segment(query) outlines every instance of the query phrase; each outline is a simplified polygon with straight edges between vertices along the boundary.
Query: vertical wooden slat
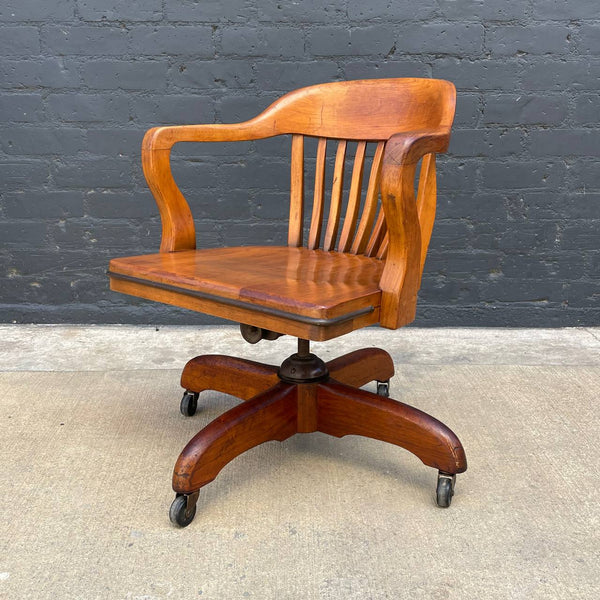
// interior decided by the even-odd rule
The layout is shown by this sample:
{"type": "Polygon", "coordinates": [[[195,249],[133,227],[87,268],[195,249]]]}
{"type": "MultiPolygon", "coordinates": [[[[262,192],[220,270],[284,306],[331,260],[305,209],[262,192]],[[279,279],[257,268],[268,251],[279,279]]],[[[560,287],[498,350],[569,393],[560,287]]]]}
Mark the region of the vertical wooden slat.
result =
{"type": "Polygon", "coordinates": [[[436,208],[436,197],[437,191],[435,154],[431,153],[423,156],[420,172],[417,196],[417,208],[419,221],[421,232],[421,272],[423,269],[428,247],[432,232],[435,216],[436,208]]]}
{"type": "Polygon", "coordinates": [[[364,254],[369,257],[373,257],[377,255],[380,245],[386,232],[386,225],[384,212],[382,207],[380,206],[379,212],[368,243],[364,254]]]}
{"type": "Polygon", "coordinates": [[[382,241],[377,253],[377,258],[379,259],[383,259],[386,257],[389,244],[389,237],[388,233],[386,233],[382,241]]]}
{"type": "Polygon", "coordinates": [[[289,221],[288,244],[290,246],[298,247],[302,245],[303,237],[304,205],[304,135],[294,134],[292,138],[291,165],[290,217],[289,221]]]}
{"type": "Polygon", "coordinates": [[[315,181],[313,205],[311,223],[309,232],[308,249],[317,249],[320,243],[322,224],[324,199],[325,177],[325,167],[327,138],[319,138],[316,160],[315,181]]]}
{"type": "Polygon", "coordinates": [[[366,145],[366,141],[360,141],[357,146],[354,163],[348,202],[344,223],[338,246],[338,251],[343,252],[348,252],[351,246],[357,220],[360,204],[364,163],[366,145]]]}
{"type": "Polygon", "coordinates": [[[345,160],[347,144],[347,140],[341,140],[338,144],[334,169],[331,200],[329,214],[323,247],[323,250],[330,251],[334,249],[337,237],[341,212],[342,196],[344,174],[345,160]]]}
{"type": "Polygon", "coordinates": [[[365,201],[362,214],[350,252],[354,254],[359,254],[365,251],[376,214],[381,176],[381,166],[385,142],[379,142],[376,148],[371,168],[365,201]]]}

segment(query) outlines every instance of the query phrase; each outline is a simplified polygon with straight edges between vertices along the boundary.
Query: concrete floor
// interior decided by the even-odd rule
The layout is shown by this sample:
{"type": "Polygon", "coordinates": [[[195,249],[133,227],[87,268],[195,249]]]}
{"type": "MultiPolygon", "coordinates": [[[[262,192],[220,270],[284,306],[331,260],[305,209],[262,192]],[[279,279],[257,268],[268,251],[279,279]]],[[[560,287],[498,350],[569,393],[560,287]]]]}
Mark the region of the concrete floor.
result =
{"type": "Polygon", "coordinates": [[[168,519],[171,469],[179,452],[194,433],[237,401],[222,394],[205,392],[198,415],[186,419],[179,414],[179,372],[186,359],[201,353],[226,353],[277,363],[295,348],[291,338],[248,346],[230,327],[0,326],[0,465],[0,599],[246,599],[552,599],[597,598],[600,587],[600,539],[599,478],[594,443],[600,438],[600,328],[552,330],[444,329],[365,330],[312,347],[325,360],[363,346],[381,346],[391,352],[397,368],[391,395],[425,410],[445,422],[462,438],[470,469],[458,477],[456,495],[449,510],[434,505],[435,472],[406,451],[380,442],[350,436],[339,440],[315,433],[257,447],[229,464],[214,482],[202,490],[195,521],[186,529],[173,528],[168,519]]]}

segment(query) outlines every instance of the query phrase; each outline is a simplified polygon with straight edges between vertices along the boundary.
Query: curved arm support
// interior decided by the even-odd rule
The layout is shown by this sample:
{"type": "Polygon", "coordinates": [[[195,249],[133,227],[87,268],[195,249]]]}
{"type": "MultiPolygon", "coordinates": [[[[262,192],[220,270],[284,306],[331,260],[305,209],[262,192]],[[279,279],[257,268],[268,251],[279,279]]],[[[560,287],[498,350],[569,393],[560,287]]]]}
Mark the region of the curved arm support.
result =
{"type": "Polygon", "coordinates": [[[162,231],[161,252],[170,252],[194,249],[196,245],[194,222],[189,205],[173,179],[170,162],[170,153],[173,145],[179,142],[209,142],[250,140],[270,137],[277,134],[275,121],[263,113],[252,120],[236,124],[216,124],[156,127],[147,132],[142,143],[142,163],[145,177],[157,203],[161,217],[162,231]]]}
{"type": "Polygon", "coordinates": [[[382,203],[388,229],[389,243],[386,261],[379,284],[382,291],[382,298],[380,324],[385,327],[395,329],[411,322],[415,317],[417,293],[420,285],[422,244],[420,223],[415,199],[414,182],[416,167],[419,160],[426,154],[446,151],[449,141],[449,131],[445,129],[437,131],[424,131],[400,133],[393,136],[387,142],[383,160],[381,188],[382,203]]]}

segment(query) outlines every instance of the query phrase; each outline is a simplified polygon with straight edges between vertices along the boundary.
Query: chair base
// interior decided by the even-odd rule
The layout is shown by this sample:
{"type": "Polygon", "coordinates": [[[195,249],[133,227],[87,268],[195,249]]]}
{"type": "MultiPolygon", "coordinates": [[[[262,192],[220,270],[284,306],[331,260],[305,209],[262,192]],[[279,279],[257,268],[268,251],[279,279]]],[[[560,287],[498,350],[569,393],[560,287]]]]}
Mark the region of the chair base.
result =
{"type": "MultiPolygon", "coordinates": [[[[189,391],[196,393],[211,389],[233,395],[245,402],[229,410],[202,429],[186,446],[176,462],[173,477],[173,489],[177,493],[176,504],[180,507],[181,519],[171,515],[172,521],[184,526],[191,522],[199,489],[214,480],[222,468],[236,457],[253,447],[271,440],[283,441],[297,433],[322,432],[334,436],[359,435],[380,440],[400,446],[415,454],[425,465],[438,469],[441,474],[443,487],[448,487],[447,478],[465,471],[467,466],[464,450],[456,435],[445,425],[422,411],[397,401],[358,388],[372,381],[387,382],[394,374],[393,360],[386,351],[374,348],[358,350],[326,363],[309,353],[306,345],[306,351],[286,359],[280,368],[234,357],[211,355],[203,355],[190,360],[183,370],[180,384],[189,391]]],[[[438,482],[438,505],[449,506],[451,495],[439,502],[440,486],[438,482]]]]}

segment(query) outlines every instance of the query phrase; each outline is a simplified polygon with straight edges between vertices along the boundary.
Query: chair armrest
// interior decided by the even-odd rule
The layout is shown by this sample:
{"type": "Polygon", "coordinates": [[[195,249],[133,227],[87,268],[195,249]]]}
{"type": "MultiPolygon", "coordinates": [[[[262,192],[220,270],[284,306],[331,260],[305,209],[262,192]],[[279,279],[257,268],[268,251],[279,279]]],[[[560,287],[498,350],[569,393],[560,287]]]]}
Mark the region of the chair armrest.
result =
{"type": "Polygon", "coordinates": [[[181,142],[207,142],[251,140],[269,137],[277,134],[274,121],[263,113],[254,119],[236,124],[215,124],[157,127],[146,132],[142,144],[142,164],[145,177],[157,203],[161,217],[162,229],[161,252],[172,252],[196,248],[195,229],[192,214],[189,206],[174,180],[170,164],[170,153],[174,144],[181,142]]]}
{"type": "Polygon", "coordinates": [[[389,243],[385,265],[379,284],[382,291],[382,300],[380,312],[380,324],[385,327],[395,329],[411,322],[415,319],[417,293],[420,286],[421,270],[421,231],[415,198],[414,183],[417,163],[426,154],[447,151],[450,135],[448,129],[428,131],[415,131],[400,133],[393,136],[387,141],[383,159],[381,187],[382,203],[387,225],[389,243]]]}

